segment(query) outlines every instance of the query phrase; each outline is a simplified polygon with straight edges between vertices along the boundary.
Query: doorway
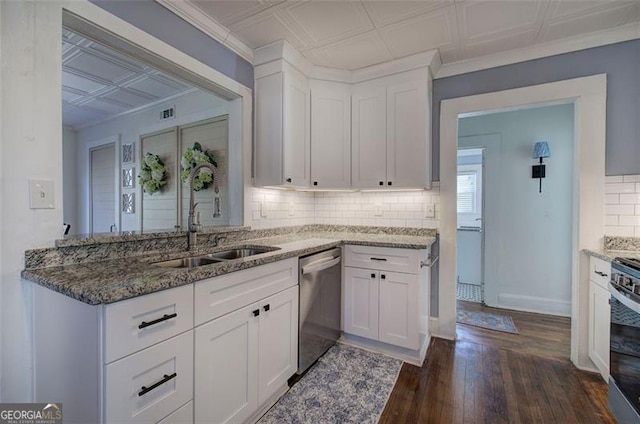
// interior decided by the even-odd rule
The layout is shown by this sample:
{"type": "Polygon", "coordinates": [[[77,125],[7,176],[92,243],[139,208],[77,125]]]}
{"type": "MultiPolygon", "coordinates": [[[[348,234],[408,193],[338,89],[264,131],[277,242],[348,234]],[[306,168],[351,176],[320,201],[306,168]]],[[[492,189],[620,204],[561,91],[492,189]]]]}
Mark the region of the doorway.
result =
{"type": "Polygon", "coordinates": [[[118,229],[117,220],[116,200],[117,192],[116,180],[117,176],[116,161],[116,147],[114,142],[89,149],[90,187],[90,229],[92,233],[97,233],[116,232],[118,229]]]}

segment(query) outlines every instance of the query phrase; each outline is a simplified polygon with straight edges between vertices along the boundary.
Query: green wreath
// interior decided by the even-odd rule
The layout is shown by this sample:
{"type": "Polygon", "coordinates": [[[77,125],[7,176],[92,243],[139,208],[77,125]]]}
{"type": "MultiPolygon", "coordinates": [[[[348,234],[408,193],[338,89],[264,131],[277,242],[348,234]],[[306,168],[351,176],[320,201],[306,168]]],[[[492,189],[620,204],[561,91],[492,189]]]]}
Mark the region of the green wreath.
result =
{"type": "Polygon", "coordinates": [[[162,190],[162,187],[167,184],[168,175],[167,170],[165,165],[158,155],[151,153],[146,153],[141,164],[141,172],[138,176],[138,181],[145,193],[152,194],[162,190]]]}
{"type": "MultiPolygon", "coordinates": [[[[180,176],[183,183],[187,183],[192,169],[196,166],[203,163],[210,163],[217,167],[217,163],[213,154],[210,150],[203,151],[201,144],[197,142],[193,146],[193,147],[186,150],[181,159],[181,166],[182,170],[180,176]]],[[[212,183],[214,179],[212,171],[206,167],[199,170],[199,171],[193,182],[193,187],[194,191],[199,191],[207,188],[212,183]]]]}

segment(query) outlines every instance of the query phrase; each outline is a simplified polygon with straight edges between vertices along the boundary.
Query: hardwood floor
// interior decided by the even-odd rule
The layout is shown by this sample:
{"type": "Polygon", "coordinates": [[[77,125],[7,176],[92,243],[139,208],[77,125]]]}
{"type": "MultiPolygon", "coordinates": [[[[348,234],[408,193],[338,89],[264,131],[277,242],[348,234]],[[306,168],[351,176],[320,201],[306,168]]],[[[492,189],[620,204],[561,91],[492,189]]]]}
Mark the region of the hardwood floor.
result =
{"type": "MultiPolygon", "coordinates": [[[[456,342],[433,338],[426,359],[421,368],[404,364],[379,423],[563,423],[616,423],[607,408],[607,387],[599,375],[577,370],[569,360],[570,340],[570,321],[566,318],[510,311],[506,311],[514,320],[520,334],[514,335],[458,324],[456,342]]],[[[481,310],[485,307],[467,302],[458,302],[458,307],[481,310]]]]}

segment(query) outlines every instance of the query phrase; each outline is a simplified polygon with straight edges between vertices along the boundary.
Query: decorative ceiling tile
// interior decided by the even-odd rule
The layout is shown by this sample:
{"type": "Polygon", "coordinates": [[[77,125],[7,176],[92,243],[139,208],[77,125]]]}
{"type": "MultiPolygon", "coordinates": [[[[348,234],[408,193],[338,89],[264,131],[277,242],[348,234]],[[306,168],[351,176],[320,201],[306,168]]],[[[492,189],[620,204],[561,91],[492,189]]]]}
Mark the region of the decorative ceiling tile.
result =
{"type": "Polygon", "coordinates": [[[465,45],[478,40],[503,37],[509,34],[514,34],[526,32],[537,29],[541,26],[548,3],[541,1],[508,1],[486,0],[468,0],[456,5],[458,12],[458,22],[460,26],[460,35],[465,45]]]}
{"type": "Polygon", "coordinates": [[[325,46],[303,52],[304,55],[317,65],[342,69],[352,70],[391,60],[392,57],[376,30],[325,46]]]}
{"type": "Polygon", "coordinates": [[[521,48],[531,44],[531,40],[535,37],[537,30],[533,29],[534,30],[516,33],[512,33],[503,37],[487,39],[487,40],[461,46],[460,51],[459,60],[468,59],[492,54],[504,51],[521,48]]]}
{"type": "Polygon", "coordinates": [[[63,68],[62,75],[62,83],[63,87],[69,87],[83,92],[89,94],[105,87],[105,84],[95,80],[88,78],[83,75],[79,75],[63,68]]]}
{"type": "Polygon", "coordinates": [[[137,107],[159,100],[159,98],[150,94],[144,95],[141,93],[137,93],[133,91],[122,88],[118,88],[104,95],[100,96],[100,98],[118,102],[118,103],[127,105],[129,108],[133,108],[137,107]]]}
{"type": "Polygon", "coordinates": [[[240,21],[230,26],[230,29],[233,33],[239,39],[250,47],[255,49],[279,40],[285,39],[296,49],[304,49],[309,47],[310,43],[304,40],[302,36],[292,30],[284,18],[277,13],[277,7],[273,7],[262,12],[240,21]]]}
{"type": "Polygon", "coordinates": [[[373,29],[373,25],[366,11],[360,2],[350,1],[300,1],[298,2],[289,2],[278,8],[279,12],[295,23],[300,30],[311,40],[313,46],[319,46],[360,34],[373,29]]]}
{"type": "Polygon", "coordinates": [[[420,15],[414,18],[402,21],[382,28],[378,30],[382,38],[388,47],[392,55],[397,58],[420,52],[441,48],[454,48],[457,44],[457,34],[455,5],[426,14],[420,15]]]}
{"type": "Polygon", "coordinates": [[[453,5],[453,0],[430,0],[414,1],[397,0],[393,1],[364,1],[362,2],[375,26],[378,28],[406,19],[412,18],[418,15],[436,10],[445,7],[453,5]]]}
{"type": "Polygon", "coordinates": [[[180,91],[179,89],[172,85],[167,83],[157,76],[144,76],[130,83],[126,84],[125,86],[150,96],[161,98],[170,96],[180,91]]]}
{"type": "Polygon", "coordinates": [[[84,107],[88,107],[96,110],[100,112],[103,112],[107,115],[113,115],[124,112],[129,108],[125,105],[116,103],[116,102],[104,100],[102,99],[94,98],[81,105],[84,107]]]}
{"type": "Polygon", "coordinates": [[[126,79],[135,75],[136,71],[111,61],[106,60],[90,53],[82,52],[67,61],[63,65],[66,70],[71,70],[78,74],[82,74],[113,83],[126,79]]]}
{"type": "Polygon", "coordinates": [[[227,1],[229,0],[216,1],[206,0],[196,0],[191,2],[203,12],[211,17],[215,20],[223,25],[228,26],[248,17],[267,9],[273,5],[268,2],[263,0],[252,1],[244,0],[227,1]]]}
{"type": "Polygon", "coordinates": [[[459,60],[459,50],[458,48],[455,48],[451,49],[443,49],[439,50],[441,62],[444,63],[450,63],[455,62],[459,60]]]}
{"type": "Polygon", "coordinates": [[[578,1],[557,1],[551,2],[547,16],[549,19],[560,18],[581,14],[588,13],[592,11],[605,9],[611,7],[622,6],[625,4],[632,4],[636,2],[632,1],[610,0],[600,0],[596,1],[590,0],[582,0],[578,1]]]}
{"type": "Polygon", "coordinates": [[[638,19],[638,3],[632,4],[625,4],[615,8],[609,8],[602,10],[598,10],[587,13],[583,13],[560,19],[554,19],[544,24],[541,33],[539,34],[538,41],[543,42],[552,41],[585,33],[598,31],[619,26],[638,19]]]}

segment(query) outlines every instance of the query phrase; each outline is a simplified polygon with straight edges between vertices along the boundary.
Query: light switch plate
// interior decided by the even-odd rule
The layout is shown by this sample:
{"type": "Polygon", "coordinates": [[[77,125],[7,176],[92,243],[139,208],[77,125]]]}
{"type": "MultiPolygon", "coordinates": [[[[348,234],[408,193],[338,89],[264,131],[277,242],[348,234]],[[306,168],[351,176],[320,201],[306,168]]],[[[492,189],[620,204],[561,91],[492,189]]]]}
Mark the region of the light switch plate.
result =
{"type": "Polygon", "coordinates": [[[266,218],[267,216],[267,205],[265,201],[261,201],[263,202],[260,202],[260,217],[262,218],[266,218]]]}
{"type": "Polygon", "coordinates": [[[54,209],[54,182],[50,180],[29,180],[29,189],[30,209],[54,209]]]}
{"type": "Polygon", "coordinates": [[[379,217],[383,215],[382,210],[382,204],[380,203],[376,203],[374,206],[374,216],[378,216],[379,217]]]}
{"type": "Polygon", "coordinates": [[[293,202],[289,202],[288,209],[288,216],[293,217],[295,214],[295,207],[293,202]]]}
{"type": "Polygon", "coordinates": [[[425,218],[435,218],[435,204],[433,203],[426,203],[425,206],[425,218]]]}

